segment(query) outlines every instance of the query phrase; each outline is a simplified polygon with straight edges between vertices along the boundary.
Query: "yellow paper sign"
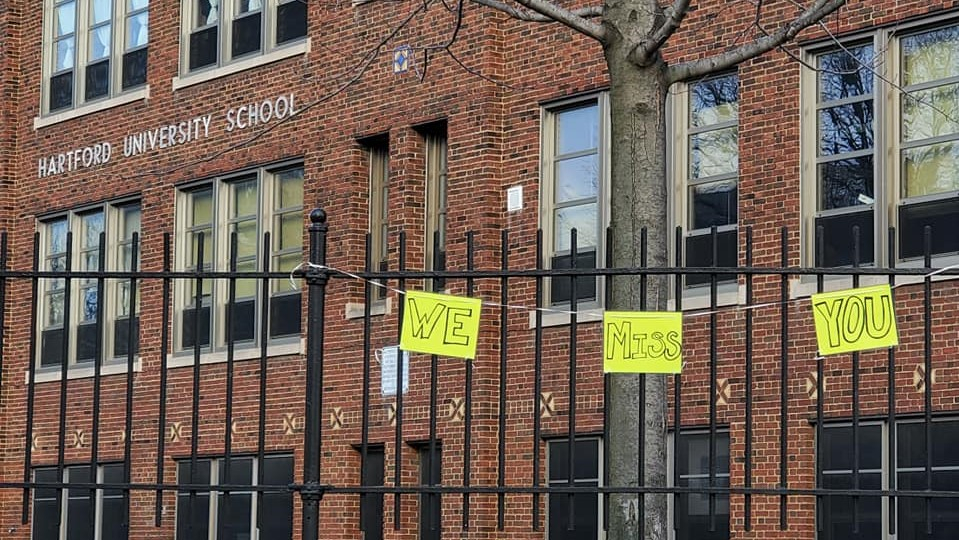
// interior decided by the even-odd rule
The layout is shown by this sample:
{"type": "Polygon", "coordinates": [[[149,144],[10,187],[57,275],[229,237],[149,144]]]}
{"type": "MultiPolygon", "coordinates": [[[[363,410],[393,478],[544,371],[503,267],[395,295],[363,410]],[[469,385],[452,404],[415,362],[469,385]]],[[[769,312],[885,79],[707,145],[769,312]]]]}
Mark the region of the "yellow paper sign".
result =
{"type": "Polygon", "coordinates": [[[400,344],[401,349],[407,351],[471,359],[475,358],[479,331],[480,315],[482,303],[481,299],[412,291],[407,291],[405,298],[405,313],[403,321],[400,344]]]}
{"type": "Polygon", "coordinates": [[[812,295],[812,305],[819,352],[820,355],[838,354],[871,349],[892,347],[898,345],[898,335],[891,289],[889,285],[874,286],[812,295]]]}
{"type": "Polygon", "coordinates": [[[682,314],[675,312],[614,312],[608,311],[604,313],[603,328],[604,372],[635,373],[680,373],[682,366],[682,314]]]}

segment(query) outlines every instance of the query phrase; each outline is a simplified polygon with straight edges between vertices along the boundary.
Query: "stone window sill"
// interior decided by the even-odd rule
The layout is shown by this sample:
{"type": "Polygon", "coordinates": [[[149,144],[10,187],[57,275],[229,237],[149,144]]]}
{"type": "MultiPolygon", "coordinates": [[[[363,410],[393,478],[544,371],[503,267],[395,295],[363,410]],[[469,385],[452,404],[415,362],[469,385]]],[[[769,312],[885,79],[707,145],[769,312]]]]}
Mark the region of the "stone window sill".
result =
{"type": "MultiPolygon", "coordinates": [[[[305,339],[301,338],[295,342],[290,342],[271,344],[267,347],[267,358],[305,354],[305,339]]],[[[188,350],[167,356],[167,368],[172,369],[186,367],[192,367],[194,363],[194,354],[188,350]]],[[[216,364],[227,362],[227,352],[218,350],[213,352],[201,352],[200,359],[200,365],[216,364]]],[[[244,361],[260,358],[260,347],[235,348],[233,361],[244,361]]]]}
{"type": "Polygon", "coordinates": [[[272,63],[295,56],[309,54],[311,43],[309,38],[302,41],[275,49],[265,54],[242,59],[220,66],[178,76],[172,79],[172,90],[178,90],[272,63]]]}
{"type": "MultiPolygon", "coordinates": [[[[35,372],[34,379],[35,383],[41,383],[59,381],[62,379],[62,369],[58,366],[54,367],[38,368],[35,372]]],[[[93,365],[90,363],[79,365],[75,364],[68,367],[67,376],[68,380],[87,378],[93,378],[95,374],[93,365]]],[[[111,361],[101,365],[101,376],[107,376],[123,374],[127,374],[127,362],[124,360],[120,361],[111,361]]],[[[138,356],[134,361],[134,373],[142,371],[142,365],[141,360],[138,356]]],[[[29,371],[24,372],[24,382],[29,385],[29,371]]]]}
{"type": "Polygon", "coordinates": [[[34,130],[39,129],[99,112],[130,103],[149,99],[150,93],[149,85],[123,93],[111,98],[92,102],[70,109],[34,118],[34,130]]]}

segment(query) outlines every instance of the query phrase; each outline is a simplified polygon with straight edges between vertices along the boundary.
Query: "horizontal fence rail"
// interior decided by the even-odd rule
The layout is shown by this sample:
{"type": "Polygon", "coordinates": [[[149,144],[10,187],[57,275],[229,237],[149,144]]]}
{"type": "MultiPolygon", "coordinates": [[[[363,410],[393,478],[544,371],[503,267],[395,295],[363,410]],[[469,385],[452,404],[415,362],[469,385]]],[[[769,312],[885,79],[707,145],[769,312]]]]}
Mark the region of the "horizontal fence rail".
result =
{"type": "MultiPolygon", "coordinates": [[[[452,529],[518,530],[543,531],[558,510],[572,531],[586,495],[600,500],[599,524],[609,526],[609,494],[639,494],[638,522],[647,521],[646,494],[669,496],[674,530],[694,526],[683,512],[704,501],[707,531],[757,527],[756,508],[775,509],[779,530],[790,530],[790,505],[807,499],[817,517],[809,536],[827,535],[824,516],[840,501],[851,504],[852,532],[867,523],[874,501],[882,501],[886,534],[894,535],[905,510],[922,512],[925,534],[933,535],[938,501],[959,507],[959,485],[935,481],[936,470],[959,470],[959,464],[938,465],[934,428],[959,419],[959,383],[948,379],[959,367],[950,343],[956,342],[959,267],[943,266],[931,252],[933,230],[925,228],[925,257],[904,267],[897,257],[897,231],[888,231],[886,265],[860,266],[859,233],[853,229],[851,265],[833,268],[801,267],[797,236],[778,228],[759,253],[751,226],[736,232],[736,266],[719,266],[719,232],[714,228],[705,244],[676,229],[668,266],[650,266],[647,231],[641,231],[641,260],[632,268],[614,268],[612,249],[580,248],[574,228],[567,254],[553,255],[543,240],[497,231],[470,232],[463,239],[431,239],[434,253],[443,251],[442,264],[427,264],[421,245],[398,233],[385,264],[375,261],[368,234],[364,253],[328,253],[326,214],[311,213],[309,259],[295,268],[274,269],[271,235],[261,237],[253,270],[241,270],[237,233],[230,235],[225,262],[206,252],[203,232],[175,253],[171,234],[148,252],[134,234],[124,268],[108,268],[111,247],[102,232],[95,252],[80,252],[70,232],[62,259],[51,262],[37,233],[29,269],[12,268],[8,234],[0,235],[0,400],[23,404],[22,436],[3,441],[7,456],[0,492],[19,493],[21,524],[32,524],[40,499],[51,501],[59,531],[66,499],[84,491],[90,501],[119,492],[124,532],[175,527],[166,508],[175,506],[188,538],[200,537],[194,513],[212,493],[223,496],[213,528],[229,530],[230,506],[294,492],[300,539],[323,538],[321,531],[417,528],[436,534],[452,529]],[[636,411],[612,410],[608,398],[612,378],[632,376],[602,373],[600,307],[613,305],[617,279],[636,284],[639,301],[630,309],[684,312],[684,373],[676,375],[641,374],[636,411]],[[812,334],[810,294],[838,288],[856,288],[866,282],[891,284],[897,304],[900,347],[820,358],[812,334]],[[398,352],[408,290],[432,291],[483,299],[479,354],[472,361],[398,352]],[[637,485],[616,484],[607,443],[625,413],[641,419],[654,407],[664,407],[669,426],[653,432],[638,421],[637,485]],[[672,440],[667,485],[653,485],[642,480],[651,461],[644,444],[658,437],[672,440]],[[301,321],[290,337],[284,368],[275,368],[274,329],[280,319],[301,321]],[[294,464],[285,482],[266,476],[267,460],[289,454],[294,464]],[[648,403],[647,381],[666,377],[670,403],[648,403]],[[293,410],[282,428],[296,439],[275,445],[271,424],[280,410],[293,410]],[[351,508],[354,524],[319,524],[338,505],[351,508]],[[583,453],[594,449],[583,441],[598,441],[592,476],[579,478],[583,453]],[[149,495],[151,524],[138,524],[132,501],[149,495]],[[690,469],[690,442],[697,437],[704,444],[699,472],[690,469]],[[826,441],[844,449],[842,466],[831,468],[826,441]],[[734,496],[737,520],[723,525],[716,516],[729,514],[734,496]],[[916,438],[903,456],[900,431],[916,438]],[[793,460],[798,452],[813,470],[799,471],[793,460]],[[99,471],[106,463],[119,467],[119,478],[99,471]],[[257,464],[250,474],[237,472],[244,459],[257,464]],[[237,431],[240,416],[255,431],[237,431]],[[93,357],[75,361],[83,346],[93,357]]],[[[95,538],[99,505],[91,502],[86,527],[95,538]]],[[[817,231],[817,260],[826,260],[822,228],[817,231]]],[[[265,530],[263,511],[255,516],[257,530],[265,530]]]]}

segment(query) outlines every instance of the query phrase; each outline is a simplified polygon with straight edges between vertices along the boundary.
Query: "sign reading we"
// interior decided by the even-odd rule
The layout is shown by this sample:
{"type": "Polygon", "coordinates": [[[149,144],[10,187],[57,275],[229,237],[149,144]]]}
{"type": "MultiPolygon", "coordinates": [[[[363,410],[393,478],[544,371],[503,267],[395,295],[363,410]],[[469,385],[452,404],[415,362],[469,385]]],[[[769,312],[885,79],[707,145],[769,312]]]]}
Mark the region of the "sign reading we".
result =
{"type": "Polygon", "coordinates": [[[682,313],[672,312],[618,312],[608,311],[604,313],[603,330],[604,372],[635,373],[680,373],[682,366],[682,313]]]}
{"type": "Polygon", "coordinates": [[[480,316],[482,303],[481,299],[412,291],[407,291],[405,297],[405,313],[401,332],[400,349],[407,351],[471,359],[475,358],[479,331],[480,316]]]}
{"type": "Polygon", "coordinates": [[[874,286],[812,295],[812,304],[818,347],[820,355],[838,354],[871,349],[892,347],[898,345],[898,335],[891,289],[889,285],[874,286]]]}

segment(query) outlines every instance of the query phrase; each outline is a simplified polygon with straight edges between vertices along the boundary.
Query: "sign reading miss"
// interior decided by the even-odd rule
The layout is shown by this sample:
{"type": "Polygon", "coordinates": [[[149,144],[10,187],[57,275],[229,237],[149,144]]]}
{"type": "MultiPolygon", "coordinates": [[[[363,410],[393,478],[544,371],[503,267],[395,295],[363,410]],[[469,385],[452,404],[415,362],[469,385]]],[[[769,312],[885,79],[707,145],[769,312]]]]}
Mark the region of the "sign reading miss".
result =
{"type": "Polygon", "coordinates": [[[838,354],[871,349],[892,347],[898,345],[898,335],[891,289],[889,285],[874,286],[812,295],[812,304],[818,347],[820,355],[838,354]]]}
{"type": "Polygon", "coordinates": [[[618,312],[608,311],[604,313],[603,330],[604,372],[637,373],[680,373],[682,365],[682,313],[668,312],[618,312]]]}
{"type": "Polygon", "coordinates": [[[407,351],[471,359],[475,358],[479,331],[480,316],[482,303],[481,299],[412,291],[407,291],[405,297],[405,313],[401,332],[400,349],[407,351]]]}

